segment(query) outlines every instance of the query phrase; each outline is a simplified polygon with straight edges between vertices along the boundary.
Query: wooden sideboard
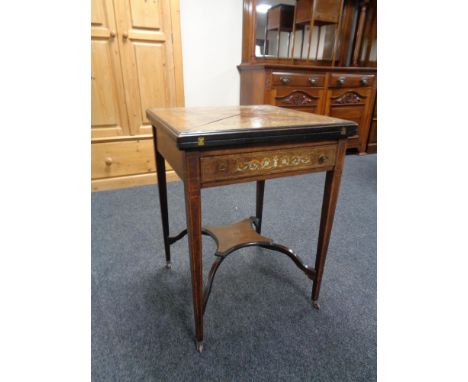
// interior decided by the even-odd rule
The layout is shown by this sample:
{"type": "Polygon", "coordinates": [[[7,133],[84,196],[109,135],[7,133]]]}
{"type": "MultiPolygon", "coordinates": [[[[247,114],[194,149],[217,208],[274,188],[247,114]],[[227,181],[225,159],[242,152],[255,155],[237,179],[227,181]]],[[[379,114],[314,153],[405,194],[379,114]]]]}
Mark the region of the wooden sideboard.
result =
{"type": "Polygon", "coordinates": [[[238,67],[240,74],[240,105],[269,104],[290,109],[331,116],[356,122],[358,126],[357,134],[348,140],[348,148],[363,154],[377,152],[377,119],[376,110],[377,72],[377,0],[244,0],[243,24],[242,62],[238,67]],[[271,21],[277,13],[284,9],[293,14],[292,22],[288,21],[288,26],[280,37],[281,28],[275,28],[279,33],[269,33],[271,21]]]}
{"type": "Polygon", "coordinates": [[[259,63],[261,64],[242,64],[238,66],[241,78],[241,90],[240,101],[241,105],[257,104],[269,104],[286,108],[331,116],[356,122],[359,127],[356,135],[348,139],[348,148],[357,149],[361,154],[366,152],[376,92],[376,70],[371,68],[364,69],[360,68],[314,67],[299,65],[269,64],[259,63]]]}

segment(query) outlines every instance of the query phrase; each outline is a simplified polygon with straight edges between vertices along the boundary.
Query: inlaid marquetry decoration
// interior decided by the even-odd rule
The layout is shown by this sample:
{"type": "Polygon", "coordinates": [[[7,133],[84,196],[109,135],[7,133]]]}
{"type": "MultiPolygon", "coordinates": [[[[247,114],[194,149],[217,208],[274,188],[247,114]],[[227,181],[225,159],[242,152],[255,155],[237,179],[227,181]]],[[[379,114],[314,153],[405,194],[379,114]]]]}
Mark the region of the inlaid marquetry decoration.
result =
{"type": "Polygon", "coordinates": [[[331,97],[332,101],[332,104],[337,104],[341,105],[348,104],[358,104],[364,102],[364,99],[368,97],[358,94],[358,93],[354,91],[350,91],[336,97],[331,97]]]}
{"type": "Polygon", "coordinates": [[[279,101],[284,104],[288,104],[296,106],[304,106],[311,105],[315,104],[319,97],[310,95],[304,92],[300,91],[297,91],[283,97],[276,97],[276,100],[279,101]]]}
{"type": "Polygon", "coordinates": [[[312,127],[330,123],[343,123],[342,119],[335,118],[328,116],[306,113],[290,109],[276,107],[269,105],[258,105],[254,106],[230,106],[221,108],[205,107],[180,108],[160,109],[151,109],[146,112],[152,115],[164,120],[171,124],[172,129],[179,137],[188,134],[204,134],[214,131],[222,132],[225,131],[235,131],[248,130],[253,128],[259,131],[263,129],[281,128],[287,126],[292,128],[300,126],[308,126],[312,127]]]}
{"type": "Polygon", "coordinates": [[[265,157],[259,160],[258,159],[248,160],[241,160],[237,161],[236,167],[236,171],[241,172],[269,169],[273,169],[287,167],[294,167],[302,165],[311,163],[311,154],[300,155],[296,155],[285,155],[281,156],[275,155],[276,156],[265,157]]]}
{"type": "Polygon", "coordinates": [[[297,149],[295,148],[231,155],[223,155],[201,158],[201,173],[203,182],[207,182],[226,179],[236,177],[240,178],[263,174],[279,173],[294,170],[301,171],[335,165],[335,159],[336,145],[326,145],[321,147],[314,147],[297,149]]]}

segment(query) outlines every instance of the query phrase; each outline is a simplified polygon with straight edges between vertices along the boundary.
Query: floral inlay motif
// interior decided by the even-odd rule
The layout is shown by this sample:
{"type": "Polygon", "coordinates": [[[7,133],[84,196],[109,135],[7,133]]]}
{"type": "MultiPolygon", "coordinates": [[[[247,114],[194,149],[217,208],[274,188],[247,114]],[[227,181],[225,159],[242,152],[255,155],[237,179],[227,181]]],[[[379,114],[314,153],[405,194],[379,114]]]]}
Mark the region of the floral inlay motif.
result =
{"type": "Polygon", "coordinates": [[[272,157],[265,157],[261,159],[243,160],[238,160],[236,163],[236,171],[239,172],[272,169],[287,167],[293,167],[311,163],[311,159],[310,155],[276,155],[272,157]]]}

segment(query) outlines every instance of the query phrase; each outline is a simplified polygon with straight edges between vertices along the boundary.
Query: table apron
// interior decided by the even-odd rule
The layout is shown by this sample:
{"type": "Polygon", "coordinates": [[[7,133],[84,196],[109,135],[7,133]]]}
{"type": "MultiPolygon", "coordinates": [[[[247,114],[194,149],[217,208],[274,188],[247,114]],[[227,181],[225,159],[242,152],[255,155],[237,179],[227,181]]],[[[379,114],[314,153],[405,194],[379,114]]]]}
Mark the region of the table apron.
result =
{"type": "Polygon", "coordinates": [[[261,151],[222,154],[214,156],[200,157],[200,179],[203,187],[244,182],[255,180],[303,174],[311,172],[332,170],[335,164],[336,158],[337,144],[329,144],[331,145],[309,146],[288,148],[268,149],[261,151]]]}

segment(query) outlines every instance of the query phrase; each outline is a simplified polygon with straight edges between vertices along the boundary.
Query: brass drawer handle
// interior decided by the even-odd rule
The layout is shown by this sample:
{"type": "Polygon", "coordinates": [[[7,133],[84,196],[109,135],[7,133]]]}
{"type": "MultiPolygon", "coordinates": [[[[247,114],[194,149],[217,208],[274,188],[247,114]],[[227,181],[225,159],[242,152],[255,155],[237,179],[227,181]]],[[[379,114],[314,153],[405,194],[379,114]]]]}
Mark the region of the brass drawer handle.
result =
{"type": "Polygon", "coordinates": [[[339,77],[337,81],[337,82],[339,85],[343,85],[345,82],[346,77],[339,77]]]}
{"type": "Polygon", "coordinates": [[[316,77],[309,77],[309,79],[308,80],[311,85],[316,85],[318,80],[318,78],[316,77]]]}
{"type": "Polygon", "coordinates": [[[288,84],[290,81],[291,80],[287,77],[281,77],[280,80],[283,84],[288,84]]]}
{"type": "Polygon", "coordinates": [[[361,85],[365,86],[368,85],[368,78],[366,77],[362,77],[360,81],[361,85]]]}
{"type": "Polygon", "coordinates": [[[328,157],[326,155],[322,154],[319,157],[319,161],[318,159],[319,164],[322,164],[328,160],[328,157]]]}

